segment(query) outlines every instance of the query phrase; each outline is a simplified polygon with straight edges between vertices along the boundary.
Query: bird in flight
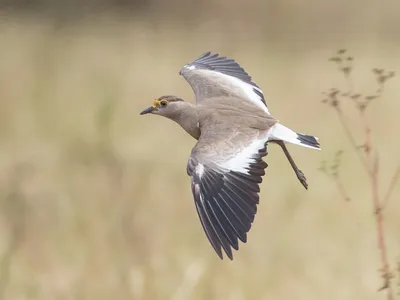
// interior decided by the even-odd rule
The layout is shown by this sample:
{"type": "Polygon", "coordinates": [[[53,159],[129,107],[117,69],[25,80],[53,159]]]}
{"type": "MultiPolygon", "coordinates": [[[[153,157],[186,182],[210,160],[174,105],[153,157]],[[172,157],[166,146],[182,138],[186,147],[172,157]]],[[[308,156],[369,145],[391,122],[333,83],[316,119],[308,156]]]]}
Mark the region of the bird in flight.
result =
{"type": "Polygon", "coordinates": [[[287,143],[320,150],[320,145],[316,137],[296,132],[283,125],[270,114],[262,91],[243,68],[234,60],[215,53],[207,52],[195,60],[185,65],[179,72],[193,89],[195,96],[195,105],[176,96],[166,95],[157,98],[151,106],[139,114],[151,114],[163,116],[176,122],[197,141],[191,152],[187,165],[187,173],[191,178],[191,187],[197,212],[206,236],[219,257],[223,259],[223,250],[229,258],[233,259],[232,249],[239,250],[239,240],[245,243],[255,217],[259,200],[260,185],[267,165],[262,158],[267,155],[267,143],[275,143],[281,147],[300,183],[307,189],[308,185],[305,176],[295,163],[286,146],[287,143]]]}

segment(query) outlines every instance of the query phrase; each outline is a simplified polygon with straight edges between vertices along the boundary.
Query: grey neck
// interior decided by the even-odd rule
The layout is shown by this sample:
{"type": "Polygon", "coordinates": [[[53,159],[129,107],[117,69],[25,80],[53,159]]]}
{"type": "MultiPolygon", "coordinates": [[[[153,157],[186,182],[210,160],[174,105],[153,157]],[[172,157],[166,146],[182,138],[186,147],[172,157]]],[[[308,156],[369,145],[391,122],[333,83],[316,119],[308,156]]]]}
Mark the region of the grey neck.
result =
{"type": "Polygon", "coordinates": [[[176,122],[189,134],[194,138],[198,140],[200,136],[200,130],[198,126],[198,121],[199,123],[198,116],[196,107],[194,104],[186,102],[181,102],[180,105],[179,109],[177,114],[172,118],[171,119],[176,122]]]}

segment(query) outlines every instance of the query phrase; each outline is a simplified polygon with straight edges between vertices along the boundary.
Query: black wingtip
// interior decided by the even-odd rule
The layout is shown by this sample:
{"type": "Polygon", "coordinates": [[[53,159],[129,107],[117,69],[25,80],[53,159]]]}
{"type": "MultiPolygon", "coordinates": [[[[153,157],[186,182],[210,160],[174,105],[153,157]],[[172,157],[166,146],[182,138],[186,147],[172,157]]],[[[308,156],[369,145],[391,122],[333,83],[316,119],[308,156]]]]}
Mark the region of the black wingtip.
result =
{"type": "MultiPolygon", "coordinates": [[[[228,257],[229,259],[229,261],[233,261],[233,254],[232,253],[228,254],[230,255],[226,254],[227,259],[228,257]]],[[[224,257],[221,253],[221,256],[218,254],[219,257],[222,262],[224,259],[224,257]]]]}

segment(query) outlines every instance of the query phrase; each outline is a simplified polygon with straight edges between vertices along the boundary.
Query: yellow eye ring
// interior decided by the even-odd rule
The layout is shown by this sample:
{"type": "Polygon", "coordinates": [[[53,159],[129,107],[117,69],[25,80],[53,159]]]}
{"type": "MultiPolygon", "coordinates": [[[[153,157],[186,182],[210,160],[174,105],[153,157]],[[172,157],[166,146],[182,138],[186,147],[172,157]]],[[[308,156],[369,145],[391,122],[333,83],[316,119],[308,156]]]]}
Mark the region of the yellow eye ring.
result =
{"type": "Polygon", "coordinates": [[[160,106],[162,107],[166,107],[168,104],[169,103],[165,100],[161,100],[163,101],[160,101],[160,106]]]}

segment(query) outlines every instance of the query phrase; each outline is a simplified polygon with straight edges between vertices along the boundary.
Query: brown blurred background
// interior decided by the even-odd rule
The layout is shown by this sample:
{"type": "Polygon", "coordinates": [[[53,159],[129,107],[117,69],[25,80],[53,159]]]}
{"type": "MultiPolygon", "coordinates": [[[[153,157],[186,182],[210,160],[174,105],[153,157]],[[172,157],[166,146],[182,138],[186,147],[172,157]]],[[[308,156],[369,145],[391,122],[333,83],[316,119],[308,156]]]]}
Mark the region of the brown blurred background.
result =
{"type": "MultiPolygon", "coordinates": [[[[321,92],[333,87],[344,87],[343,77],[327,59],[339,48],[347,48],[355,56],[354,87],[361,93],[374,92],[376,85],[371,69],[377,66],[400,72],[400,2],[392,0],[321,1],[317,0],[294,1],[184,0],[141,0],[55,1],[7,0],[0,4],[0,299],[233,299],[384,299],[385,294],[376,292],[381,284],[375,224],[367,177],[347,142],[333,110],[321,103],[321,92]],[[155,116],[139,116],[139,112],[150,105],[155,97],[173,93],[193,102],[192,90],[178,73],[183,65],[209,49],[235,58],[263,89],[271,112],[290,128],[318,136],[324,150],[320,152],[290,145],[291,153],[307,176],[310,187],[306,192],[298,182],[280,149],[269,146],[267,174],[263,183],[258,214],[246,244],[234,256],[234,261],[220,261],[206,239],[195,211],[186,170],[187,159],[195,141],[171,121],[155,116]],[[342,173],[351,201],[345,203],[331,181],[317,170],[322,160],[331,159],[339,148],[344,150],[342,173]]],[[[398,138],[400,103],[399,81],[396,77],[386,86],[384,98],[372,104],[368,113],[374,127],[374,139],[380,151],[381,170],[380,189],[385,192],[399,160],[400,143],[398,138]]],[[[396,187],[385,213],[385,228],[389,261],[393,269],[400,258],[400,188],[396,187]]],[[[356,133],[361,133],[352,104],[344,107],[356,133]]]]}

